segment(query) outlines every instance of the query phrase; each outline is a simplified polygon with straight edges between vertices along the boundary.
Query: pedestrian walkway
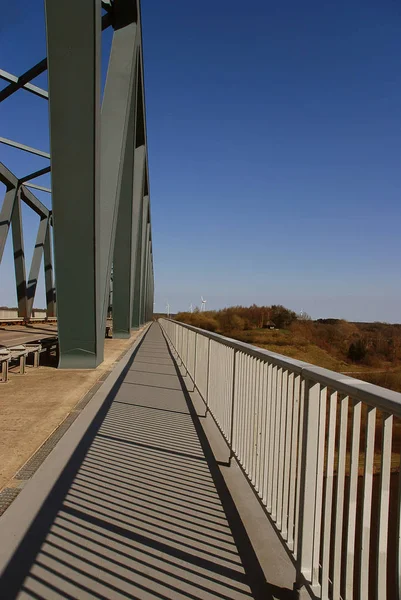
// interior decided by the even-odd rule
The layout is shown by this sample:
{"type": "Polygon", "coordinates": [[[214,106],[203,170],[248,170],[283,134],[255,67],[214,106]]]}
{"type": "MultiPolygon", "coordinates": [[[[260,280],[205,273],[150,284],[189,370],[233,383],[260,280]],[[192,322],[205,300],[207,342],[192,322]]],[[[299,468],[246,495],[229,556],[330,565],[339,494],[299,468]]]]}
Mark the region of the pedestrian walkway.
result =
{"type": "Polygon", "coordinates": [[[268,598],[262,577],[250,544],[211,452],[172,356],[159,326],[156,322],[150,328],[128,367],[116,393],[106,401],[98,417],[65,470],[0,580],[0,598],[65,599],[159,599],[163,600],[268,598]]]}

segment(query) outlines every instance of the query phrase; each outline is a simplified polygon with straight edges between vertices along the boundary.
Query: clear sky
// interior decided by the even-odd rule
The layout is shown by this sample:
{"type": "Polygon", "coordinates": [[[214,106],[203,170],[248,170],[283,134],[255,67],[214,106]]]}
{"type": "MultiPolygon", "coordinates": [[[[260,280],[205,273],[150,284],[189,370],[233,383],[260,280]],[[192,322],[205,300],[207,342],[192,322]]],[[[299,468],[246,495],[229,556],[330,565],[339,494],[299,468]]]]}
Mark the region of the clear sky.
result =
{"type": "MultiPolygon", "coordinates": [[[[201,3],[178,0],[142,0],[147,117],[156,284],[156,310],[164,310],[167,299],[173,312],[198,304],[203,294],[210,309],[234,304],[281,303],[297,311],[303,310],[315,317],[341,317],[353,320],[382,320],[401,323],[400,151],[401,147],[401,8],[398,0],[285,1],[255,0],[205,0],[201,3]]],[[[18,0],[13,4],[0,0],[9,22],[0,26],[0,67],[18,74],[46,55],[42,0],[18,0]]],[[[22,91],[0,105],[0,135],[48,150],[46,102],[22,91]]],[[[45,165],[48,161],[0,146],[0,159],[19,176],[45,165]]],[[[11,245],[0,271],[0,303],[13,303],[11,245]]],[[[25,215],[27,239],[35,237],[32,221],[25,215]]],[[[107,32],[104,45],[106,54],[110,37],[107,32]]],[[[37,83],[47,85],[45,75],[37,83]]],[[[36,304],[43,305],[43,293],[36,304]]],[[[37,181],[48,184],[48,177],[37,181]]]]}

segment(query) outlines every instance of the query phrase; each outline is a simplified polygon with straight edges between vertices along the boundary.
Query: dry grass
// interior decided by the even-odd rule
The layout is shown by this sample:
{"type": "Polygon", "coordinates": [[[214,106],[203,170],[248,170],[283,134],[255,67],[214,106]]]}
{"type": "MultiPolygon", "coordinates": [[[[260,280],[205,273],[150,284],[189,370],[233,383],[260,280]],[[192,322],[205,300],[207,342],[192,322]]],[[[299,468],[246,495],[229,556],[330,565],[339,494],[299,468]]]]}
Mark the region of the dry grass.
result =
{"type": "Polygon", "coordinates": [[[331,355],[325,350],[311,343],[306,339],[299,335],[294,334],[288,330],[250,330],[241,332],[232,332],[231,335],[237,339],[250,344],[256,345],[267,350],[300,360],[329,369],[337,371],[344,371],[353,367],[331,355]]]}

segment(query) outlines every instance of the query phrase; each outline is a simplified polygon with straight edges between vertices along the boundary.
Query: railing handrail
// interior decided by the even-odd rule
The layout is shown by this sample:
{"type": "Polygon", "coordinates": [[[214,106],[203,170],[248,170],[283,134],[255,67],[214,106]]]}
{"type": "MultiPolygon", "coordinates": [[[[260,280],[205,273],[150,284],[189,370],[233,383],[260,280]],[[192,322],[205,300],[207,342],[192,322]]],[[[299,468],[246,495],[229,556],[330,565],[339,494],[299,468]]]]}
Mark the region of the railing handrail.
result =
{"type": "Polygon", "coordinates": [[[362,401],[369,405],[401,417],[401,393],[345,375],[295,359],[276,353],[212,332],[172,319],[163,318],[232,348],[249,354],[257,358],[270,361],[284,368],[300,374],[303,378],[334,388],[339,392],[358,400],[362,401]]]}

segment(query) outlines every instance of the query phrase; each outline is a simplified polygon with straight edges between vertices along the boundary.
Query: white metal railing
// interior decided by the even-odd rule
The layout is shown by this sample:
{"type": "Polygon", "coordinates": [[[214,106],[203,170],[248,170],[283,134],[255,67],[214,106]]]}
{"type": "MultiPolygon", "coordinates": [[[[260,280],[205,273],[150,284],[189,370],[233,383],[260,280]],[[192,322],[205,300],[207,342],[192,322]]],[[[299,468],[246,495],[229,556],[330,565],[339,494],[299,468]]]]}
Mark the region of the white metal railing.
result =
{"type": "Polygon", "coordinates": [[[401,597],[401,486],[400,482],[401,394],[352,378],[175,321],[159,319],[163,331],[191,377],[230,447],[275,525],[276,529],[292,555],[298,574],[297,584],[322,599],[390,600],[401,597]]]}

